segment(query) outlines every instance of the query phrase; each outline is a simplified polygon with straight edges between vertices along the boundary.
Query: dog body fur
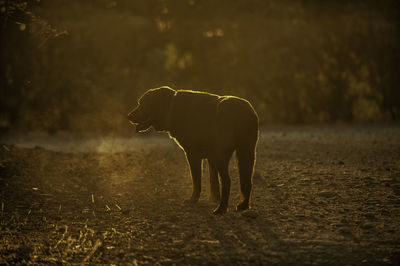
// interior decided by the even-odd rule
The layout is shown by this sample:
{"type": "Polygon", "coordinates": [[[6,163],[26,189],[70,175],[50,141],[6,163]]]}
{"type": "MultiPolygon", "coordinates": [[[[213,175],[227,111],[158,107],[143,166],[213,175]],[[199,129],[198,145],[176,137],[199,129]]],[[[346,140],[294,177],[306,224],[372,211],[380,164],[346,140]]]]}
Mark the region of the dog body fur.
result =
{"type": "Polygon", "coordinates": [[[249,208],[250,195],[252,186],[252,178],[255,159],[255,151],[258,138],[258,117],[254,109],[248,101],[234,96],[220,96],[208,93],[183,90],[173,90],[167,86],[147,91],[139,100],[139,105],[128,115],[128,119],[137,126],[137,131],[143,131],[152,126],[158,131],[167,131],[170,135],[184,150],[190,167],[193,184],[193,190],[191,198],[187,202],[193,203],[198,201],[201,190],[201,167],[203,158],[208,160],[210,171],[210,188],[211,192],[210,199],[220,202],[214,213],[223,213],[227,211],[230,188],[230,178],[228,172],[229,161],[235,150],[237,155],[242,197],[242,202],[237,206],[237,210],[244,210],[249,208]]]}

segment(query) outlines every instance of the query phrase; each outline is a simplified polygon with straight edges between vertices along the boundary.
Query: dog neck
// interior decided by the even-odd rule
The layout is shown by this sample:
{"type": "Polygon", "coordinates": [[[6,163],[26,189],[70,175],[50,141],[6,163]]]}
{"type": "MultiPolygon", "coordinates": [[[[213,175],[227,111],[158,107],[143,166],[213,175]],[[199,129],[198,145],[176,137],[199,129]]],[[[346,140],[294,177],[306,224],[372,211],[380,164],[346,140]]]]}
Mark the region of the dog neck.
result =
{"type": "Polygon", "coordinates": [[[167,113],[165,123],[165,130],[169,132],[172,130],[172,126],[171,122],[173,109],[174,105],[175,98],[178,92],[179,91],[175,91],[175,93],[171,96],[168,107],[167,108],[167,113]]]}

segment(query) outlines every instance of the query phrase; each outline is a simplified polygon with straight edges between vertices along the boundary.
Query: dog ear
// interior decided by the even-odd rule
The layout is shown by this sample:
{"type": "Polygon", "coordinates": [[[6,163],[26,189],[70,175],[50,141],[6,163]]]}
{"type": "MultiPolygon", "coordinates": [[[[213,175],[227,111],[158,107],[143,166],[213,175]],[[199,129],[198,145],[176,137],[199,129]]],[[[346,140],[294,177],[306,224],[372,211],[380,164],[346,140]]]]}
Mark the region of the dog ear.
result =
{"type": "Polygon", "coordinates": [[[153,101],[153,104],[157,106],[162,108],[167,105],[168,106],[169,106],[170,98],[174,95],[176,91],[167,86],[163,86],[155,89],[151,89],[150,92],[155,97],[151,97],[153,101]]]}
{"type": "Polygon", "coordinates": [[[159,93],[168,95],[175,94],[176,90],[173,89],[167,86],[163,86],[158,88],[159,93]]]}
{"type": "Polygon", "coordinates": [[[163,99],[170,98],[168,97],[176,93],[176,90],[173,89],[167,86],[164,86],[160,87],[147,90],[138,100],[138,103],[141,103],[144,98],[147,102],[151,102],[152,105],[162,104],[163,99]],[[162,101],[162,102],[158,102],[161,101],[162,101]]]}
{"type": "Polygon", "coordinates": [[[176,91],[166,86],[161,87],[156,89],[152,92],[155,97],[153,97],[153,103],[152,101],[153,109],[152,120],[154,128],[158,131],[161,131],[166,129],[166,122],[170,107],[171,101],[176,92],[176,91]]]}

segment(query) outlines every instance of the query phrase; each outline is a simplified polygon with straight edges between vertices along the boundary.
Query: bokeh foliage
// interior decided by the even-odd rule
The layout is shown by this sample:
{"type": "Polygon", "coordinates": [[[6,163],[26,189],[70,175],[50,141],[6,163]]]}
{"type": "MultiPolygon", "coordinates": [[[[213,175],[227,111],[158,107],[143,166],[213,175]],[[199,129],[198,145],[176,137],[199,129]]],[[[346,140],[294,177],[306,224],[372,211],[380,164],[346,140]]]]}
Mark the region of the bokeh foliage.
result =
{"type": "Polygon", "coordinates": [[[0,124],[1,129],[28,130],[40,129],[49,131],[68,130],[80,132],[123,132],[127,130],[126,113],[135,105],[137,97],[147,89],[165,85],[175,88],[203,90],[220,94],[230,94],[248,98],[258,111],[263,124],[397,121],[400,116],[400,92],[398,88],[400,63],[399,5],[397,0],[329,1],[308,0],[298,1],[236,0],[149,0],[143,1],[121,0],[73,0],[11,1],[0,0],[1,25],[0,124]]]}

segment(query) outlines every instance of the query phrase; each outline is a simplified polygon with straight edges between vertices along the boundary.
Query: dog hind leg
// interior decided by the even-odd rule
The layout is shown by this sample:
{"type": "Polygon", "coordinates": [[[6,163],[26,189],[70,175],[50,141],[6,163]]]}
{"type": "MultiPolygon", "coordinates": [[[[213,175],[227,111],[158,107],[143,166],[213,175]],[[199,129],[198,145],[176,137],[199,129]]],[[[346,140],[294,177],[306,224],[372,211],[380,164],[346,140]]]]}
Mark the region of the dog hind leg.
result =
{"type": "Polygon", "coordinates": [[[252,188],[252,179],[255,161],[255,144],[253,145],[244,145],[240,147],[236,150],[236,153],[238,164],[240,180],[240,187],[242,196],[242,200],[237,206],[237,211],[249,209],[250,196],[252,188]]]}
{"type": "Polygon", "coordinates": [[[208,160],[209,169],[210,181],[210,194],[209,201],[212,202],[219,202],[220,200],[220,187],[218,175],[218,171],[217,167],[213,161],[209,159],[208,160]]]}
{"type": "Polygon", "coordinates": [[[192,195],[190,199],[186,200],[185,199],[185,203],[196,203],[199,199],[201,191],[201,177],[202,159],[199,157],[195,155],[188,153],[186,153],[187,159],[188,162],[190,167],[192,180],[193,187],[192,188],[192,195]]]}
{"type": "Polygon", "coordinates": [[[233,152],[229,152],[223,156],[219,157],[216,164],[221,180],[221,196],[219,206],[215,209],[213,213],[216,214],[222,214],[226,212],[227,211],[229,198],[231,182],[228,170],[230,158],[233,152]]]}

